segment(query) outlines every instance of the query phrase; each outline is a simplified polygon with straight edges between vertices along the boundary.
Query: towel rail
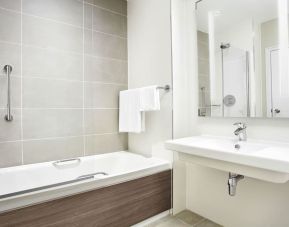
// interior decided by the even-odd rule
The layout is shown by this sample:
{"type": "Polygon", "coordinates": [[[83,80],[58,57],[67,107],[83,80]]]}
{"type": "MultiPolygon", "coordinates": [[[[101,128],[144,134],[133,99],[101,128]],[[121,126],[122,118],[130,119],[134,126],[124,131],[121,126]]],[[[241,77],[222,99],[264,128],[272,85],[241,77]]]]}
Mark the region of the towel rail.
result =
{"type": "Polygon", "coordinates": [[[163,90],[168,92],[171,88],[170,85],[165,85],[164,87],[160,86],[157,87],[157,89],[163,90]]]}

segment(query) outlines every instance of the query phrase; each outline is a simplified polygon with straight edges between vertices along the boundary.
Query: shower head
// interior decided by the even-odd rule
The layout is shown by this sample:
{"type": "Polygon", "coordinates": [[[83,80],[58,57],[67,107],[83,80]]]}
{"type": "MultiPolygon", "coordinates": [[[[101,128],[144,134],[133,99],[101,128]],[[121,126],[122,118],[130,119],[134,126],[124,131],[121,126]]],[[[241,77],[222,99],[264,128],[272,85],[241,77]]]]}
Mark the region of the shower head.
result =
{"type": "Polygon", "coordinates": [[[230,44],[231,43],[222,43],[220,46],[221,49],[226,49],[231,47],[230,44]]]}
{"type": "Polygon", "coordinates": [[[195,2],[195,10],[199,9],[198,8],[198,4],[202,1],[204,0],[198,0],[196,1],[195,2]]]}

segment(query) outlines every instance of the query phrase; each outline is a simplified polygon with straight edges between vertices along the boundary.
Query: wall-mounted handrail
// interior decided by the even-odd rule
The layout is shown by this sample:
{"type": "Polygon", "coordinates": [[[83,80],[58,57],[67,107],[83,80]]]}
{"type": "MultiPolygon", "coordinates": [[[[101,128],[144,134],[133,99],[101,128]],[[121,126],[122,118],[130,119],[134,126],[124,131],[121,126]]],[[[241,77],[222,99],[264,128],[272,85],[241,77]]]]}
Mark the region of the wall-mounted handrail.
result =
{"type": "Polygon", "coordinates": [[[92,176],[81,177],[83,178],[78,178],[71,180],[58,183],[47,185],[39,187],[28,189],[20,191],[10,193],[2,195],[0,195],[0,200],[2,199],[6,199],[11,197],[25,195],[23,194],[31,193],[43,190],[47,190],[53,188],[59,187],[71,184],[79,183],[83,181],[93,180],[94,178],[94,176],[90,175],[92,176]]]}
{"type": "Polygon", "coordinates": [[[70,158],[72,159],[68,159],[56,161],[52,163],[55,167],[64,165],[69,164],[77,163],[77,164],[81,162],[81,159],[79,158],[70,158]]]}
{"type": "Polygon", "coordinates": [[[5,120],[9,122],[13,121],[13,117],[11,113],[11,82],[10,75],[12,71],[12,66],[10,65],[6,65],[5,64],[4,69],[3,69],[7,76],[7,114],[5,116],[5,120]]]}

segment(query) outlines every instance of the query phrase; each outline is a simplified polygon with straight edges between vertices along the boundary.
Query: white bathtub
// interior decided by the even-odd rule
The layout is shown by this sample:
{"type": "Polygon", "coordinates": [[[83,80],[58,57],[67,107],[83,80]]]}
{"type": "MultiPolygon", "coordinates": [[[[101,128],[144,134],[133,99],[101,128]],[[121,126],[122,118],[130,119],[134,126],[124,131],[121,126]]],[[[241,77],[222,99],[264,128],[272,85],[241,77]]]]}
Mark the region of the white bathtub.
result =
{"type": "Polygon", "coordinates": [[[62,197],[94,189],[127,181],[160,172],[171,168],[170,162],[155,158],[148,158],[128,152],[121,151],[107,154],[78,158],[79,159],[64,160],[56,162],[50,162],[13,167],[0,169],[0,212],[4,212],[13,209],[62,197]]]}

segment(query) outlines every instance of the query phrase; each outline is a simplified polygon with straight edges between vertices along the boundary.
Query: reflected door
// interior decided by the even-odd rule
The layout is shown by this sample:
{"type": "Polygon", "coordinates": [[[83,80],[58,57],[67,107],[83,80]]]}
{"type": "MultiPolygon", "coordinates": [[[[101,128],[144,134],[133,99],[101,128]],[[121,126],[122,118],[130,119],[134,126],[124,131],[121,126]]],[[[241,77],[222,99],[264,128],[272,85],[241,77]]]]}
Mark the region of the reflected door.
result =
{"type": "Polygon", "coordinates": [[[279,49],[275,48],[267,49],[267,59],[266,63],[267,67],[267,104],[268,102],[267,109],[267,116],[277,118],[289,118],[289,77],[288,73],[280,74],[280,58],[279,60],[280,53],[279,49]]]}

